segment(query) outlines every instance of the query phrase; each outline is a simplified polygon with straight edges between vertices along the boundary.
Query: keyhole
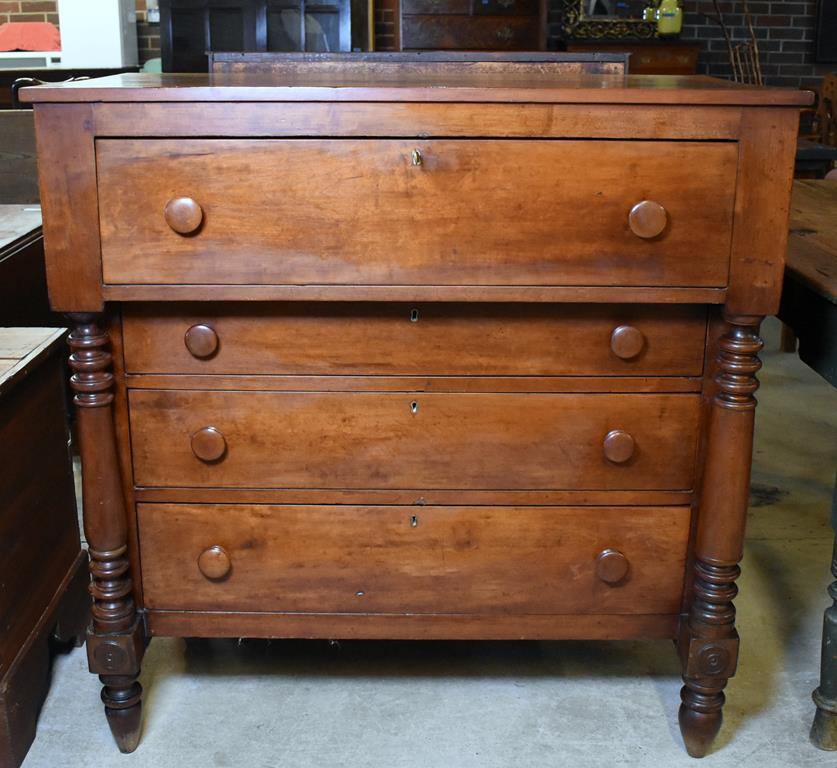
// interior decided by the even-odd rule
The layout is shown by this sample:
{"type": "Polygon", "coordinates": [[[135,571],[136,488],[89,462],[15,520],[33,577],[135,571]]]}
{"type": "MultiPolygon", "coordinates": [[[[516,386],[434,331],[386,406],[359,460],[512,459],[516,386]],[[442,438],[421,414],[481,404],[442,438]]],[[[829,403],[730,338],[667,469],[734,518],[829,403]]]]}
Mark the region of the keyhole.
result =
{"type": "Polygon", "coordinates": [[[418,405],[417,401],[412,401],[410,405],[410,409],[413,414],[417,413],[418,409],[418,405]]]}
{"type": "Polygon", "coordinates": [[[411,527],[417,527],[418,523],[418,519],[416,515],[412,515],[410,519],[410,523],[411,527]]]}
{"type": "Polygon", "coordinates": [[[418,322],[419,318],[419,310],[415,308],[411,310],[410,315],[410,321],[413,322],[418,322]]]}

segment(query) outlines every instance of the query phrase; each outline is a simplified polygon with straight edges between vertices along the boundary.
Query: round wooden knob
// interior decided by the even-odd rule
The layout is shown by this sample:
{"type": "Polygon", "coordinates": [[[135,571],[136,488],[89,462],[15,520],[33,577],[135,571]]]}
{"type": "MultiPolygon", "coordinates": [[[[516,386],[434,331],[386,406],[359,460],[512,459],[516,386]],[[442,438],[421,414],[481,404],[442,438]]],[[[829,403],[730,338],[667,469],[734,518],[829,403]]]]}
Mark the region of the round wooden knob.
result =
{"type": "Polygon", "coordinates": [[[627,325],[620,325],[612,331],[610,344],[612,350],[617,357],[626,360],[631,359],[639,355],[645,345],[645,338],[641,331],[635,327],[627,325]]]}
{"type": "Polygon", "coordinates": [[[191,442],[191,448],[195,456],[199,459],[205,462],[213,462],[218,460],[226,453],[226,442],[222,433],[214,427],[210,426],[199,430],[192,435],[191,442]]]}
{"type": "Polygon", "coordinates": [[[629,572],[629,561],[622,553],[614,549],[607,548],[600,552],[596,559],[596,575],[604,582],[608,584],[615,584],[623,580],[629,572]]]}
{"type": "Polygon", "coordinates": [[[207,358],[213,355],[217,351],[219,342],[218,337],[214,329],[208,325],[204,324],[197,324],[192,326],[186,331],[184,339],[187,349],[194,357],[201,358],[207,358]]]}
{"type": "Polygon", "coordinates": [[[650,239],[658,236],[665,230],[668,220],[668,216],[664,207],[653,201],[645,200],[634,205],[629,214],[629,226],[635,235],[644,239],[650,239]]]}
{"type": "Polygon", "coordinates": [[[213,545],[202,552],[198,559],[198,567],[202,574],[208,579],[217,580],[221,579],[228,575],[231,569],[231,560],[224,548],[218,545],[213,545]]]}
{"type": "Polygon", "coordinates": [[[626,431],[619,429],[611,430],[606,436],[603,445],[605,458],[611,462],[619,464],[627,462],[634,455],[635,447],[635,442],[632,436],[626,431]]]}
{"type": "Polygon", "coordinates": [[[196,231],[200,226],[203,220],[203,210],[196,201],[188,197],[177,197],[168,201],[164,210],[164,217],[171,229],[180,234],[187,235],[196,231]]]}

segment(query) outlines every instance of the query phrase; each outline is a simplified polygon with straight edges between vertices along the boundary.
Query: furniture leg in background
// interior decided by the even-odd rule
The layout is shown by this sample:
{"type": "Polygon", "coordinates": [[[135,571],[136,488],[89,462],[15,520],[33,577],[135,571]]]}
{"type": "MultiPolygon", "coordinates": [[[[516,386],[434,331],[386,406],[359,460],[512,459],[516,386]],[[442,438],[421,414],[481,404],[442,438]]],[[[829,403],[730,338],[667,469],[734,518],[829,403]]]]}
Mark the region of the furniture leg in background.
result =
{"type": "MultiPolygon", "coordinates": [[[[837,210],[837,181],[805,181],[794,181],[787,260],[779,317],[799,338],[798,352],[801,360],[818,373],[833,386],[837,385],[837,236],[833,224],[837,210]]],[[[820,685],[813,695],[817,709],[810,738],[816,747],[827,750],[837,750],[837,580],[828,589],[834,604],[825,612],[820,685]]],[[[837,488],[835,488],[835,499],[832,504],[832,524],[837,532],[837,488]]],[[[832,574],[837,579],[837,543],[831,565],[832,574]]]]}
{"type": "Polygon", "coordinates": [[[820,686],[812,693],[817,709],[811,731],[811,739],[815,746],[824,750],[837,750],[837,483],[836,481],[832,507],[831,523],[836,535],[831,566],[831,570],[834,580],[830,585],[828,591],[833,603],[825,612],[824,618],[820,686]]]}

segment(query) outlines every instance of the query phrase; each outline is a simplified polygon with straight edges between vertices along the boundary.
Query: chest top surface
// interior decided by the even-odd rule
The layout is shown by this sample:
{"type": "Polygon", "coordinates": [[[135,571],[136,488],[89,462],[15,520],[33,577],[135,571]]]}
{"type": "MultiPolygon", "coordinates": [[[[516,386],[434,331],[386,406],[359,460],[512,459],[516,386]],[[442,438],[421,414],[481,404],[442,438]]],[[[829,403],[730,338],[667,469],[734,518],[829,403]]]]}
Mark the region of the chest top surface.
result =
{"type": "Polygon", "coordinates": [[[412,70],[409,65],[393,66],[392,73],[313,73],[218,73],[210,74],[128,73],[91,80],[52,84],[20,90],[21,102],[31,102],[281,101],[390,101],[584,103],[753,105],[770,106],[803,106],[811,103],[812,96],[809,92],[791,89],[755,87],[703,76],[672,76],[593,74],[576,73],[557,76],[548,72],[529,72],[525,75],[471,71],[463,63],[461,73],[452,75],[449,70],[437,76],[412,70]]]}

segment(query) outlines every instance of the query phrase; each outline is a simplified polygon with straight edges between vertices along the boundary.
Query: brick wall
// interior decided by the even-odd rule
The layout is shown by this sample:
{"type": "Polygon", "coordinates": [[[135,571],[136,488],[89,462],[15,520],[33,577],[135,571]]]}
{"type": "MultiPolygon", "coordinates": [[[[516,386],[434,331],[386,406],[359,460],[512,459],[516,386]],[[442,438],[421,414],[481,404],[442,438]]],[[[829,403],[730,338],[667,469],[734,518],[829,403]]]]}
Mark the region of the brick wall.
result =
{"type": "Polygon", "coordinates": [[[16,22],[47,21],[58,25],[57,0],[0,0],[0,24],[11,21],[16,22]]]}
{"type": "Polygon", "coordinates": [[[147,5],[146,0],[136,0],[137,18],[138,51],[139,61],[140,65],[152,58],[160,57],[161,53],[160,46],[160,36],[159,23],[149,23],[147,20],[147,5]]]}
{"type": "MultiPolygon", "coordinates": [[[[0,0],[0,24],[11,21],[47,21],[59,26],[59,18],[57,10],[57,0],[0,0]]],[[[137,18],[138,49],[140,65],[151,58],[160,57],[160,46],[159,23],[152,24],[147,22],[146,0],[136,0],[137,18]]],[[[91,0],[91,12],[95,9],[91,0]]]]}
{"type": "MultiPolygon", "coordinates": [[[[767,84],[795,87],[815,87],[822,75],[834,69],[834,65],[817,65],[814,59],[816,27],[816,1],[756,0],[748,3],[758,41],[762,71],[767,84]]],[[[719,26],[697,11],[711,11],[711,2],[687,2],[684,7],[685,12],[683,39],[702,41],[704,48],[700,60],[704,73],[720,77],[731,77],[727,46],[719,26]]],[[[731,0],[720,4],[725,21],[735,41],[749,38],[740,0],[731,0]]]]}

